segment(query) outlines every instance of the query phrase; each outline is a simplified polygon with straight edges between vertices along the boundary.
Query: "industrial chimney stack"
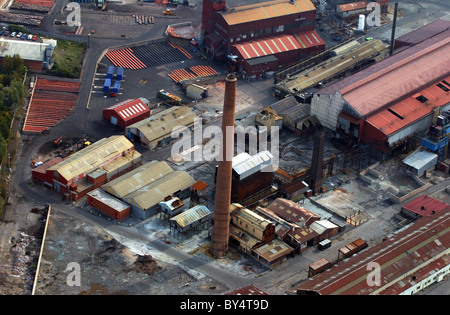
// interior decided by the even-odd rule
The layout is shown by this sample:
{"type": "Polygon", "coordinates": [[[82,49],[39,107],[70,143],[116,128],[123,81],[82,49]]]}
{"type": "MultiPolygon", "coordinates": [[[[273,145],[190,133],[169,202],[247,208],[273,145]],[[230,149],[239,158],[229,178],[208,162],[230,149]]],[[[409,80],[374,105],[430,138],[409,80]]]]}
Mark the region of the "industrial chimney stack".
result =
{"type": "Polygon", "coordinates": [[[218,166],[216,184],[215,202],[214,206],[210,253],[215,257],[223,257],[228,252],[230,214],[232,179],[232,159],[234,151],[234,130],[235,112],[236,90],[237,80],[234,74],[229,74],[226,79],[223,116],[222,121],[222,143],[221,152],[222,158],[218,162],[218,166]]]}

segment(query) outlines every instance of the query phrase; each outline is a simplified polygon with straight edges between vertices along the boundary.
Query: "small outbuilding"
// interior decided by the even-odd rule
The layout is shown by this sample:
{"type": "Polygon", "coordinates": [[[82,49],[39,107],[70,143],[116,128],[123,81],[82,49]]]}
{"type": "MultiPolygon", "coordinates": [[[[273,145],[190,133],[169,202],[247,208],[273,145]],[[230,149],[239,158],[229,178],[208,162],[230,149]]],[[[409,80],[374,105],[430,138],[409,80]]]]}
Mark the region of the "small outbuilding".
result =
{"type": "Polygon", "coordinates": [[[184,233],[189,231],[195,228],[206,224],[211,221],[212,217],[212,213],[206,206],[202,205],[197,205],[175,216],[170,219],[170,229],[176,231],[180,233],[184,233]]]}
{"type": "Polygon", "coordinates": [[[88,204],[106,215],[116,220],[121,221],[130,216],[130,206],[100,189],[95,189],[97,190],[92,191],[87,194],[88,198],[88,204]]]}
{"type": "Polygon", "coordinates": [[[403,162],[406,168],[406,172],[419,177],[423,175],[427,170],[433,169],[436,165],[438,161],[438,155],[434,153],[428,151],[420,150],[422,151],[417,151],[413,153],[403,160],[403,162]]]}
{"type": "Polygon", "coordinates": [[[124,129],[129,126],[146,118],[150,117],[151,112],[148,106],[150,102],[144,98],[139,98],[137,99],[128,99],[107,108],[103,109],[103,117],[105,120],[110,121],[112,125],[117,125],[124,129]]]}

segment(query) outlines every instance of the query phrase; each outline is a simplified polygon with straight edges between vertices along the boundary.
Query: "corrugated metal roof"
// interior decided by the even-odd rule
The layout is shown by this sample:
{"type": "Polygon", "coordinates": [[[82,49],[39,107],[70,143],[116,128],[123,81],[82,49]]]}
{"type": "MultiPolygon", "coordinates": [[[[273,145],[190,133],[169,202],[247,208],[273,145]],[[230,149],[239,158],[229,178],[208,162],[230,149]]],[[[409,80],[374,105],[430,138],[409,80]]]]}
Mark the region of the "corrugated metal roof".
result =
{"type": "Polygon", "coordinates": [[[103,185],[102,189],[115,196],[122,198],[131,193],[173,172],[173,170],[167,163],[163,161],[159,162],[155,161],[151,161],[103,185]]]}
{"type": "Polygon", "coordinates": [[[193,185],[195,181],[187,172],[179,171],[174,171],[148,184],[123,197],[124,200],[142,210],[146,210],[156,205],[166,197],[183,190],[187,189],[193,185]]]}
{"type": "Polygon", "coordinates": [[[397,49],[397,46],[403,47],[404,46],[411,46],[419,43],[432,37],[444,32],[448,34],[450,31],[450,21],[444,20],[436,20],[418,29],[408,33],[400,37],[396,38],[395,43],[395,49],[397,49]]]}
{"type": "Polygon", "coordinates": [[[131,207],[129,205],[114,197],[105,192],[100,189],[97,189],[93,191],[88,193],[88,195],[98,200],[114,209],[114,210],[119,212],[127,209],[131,207]]]}
{"type": "Polygon", "coordinates": [[[174,221],[182,228],[186,227],[186,226],[194,223],[212,214],[211,212],[206,206],[202,205],[198,205],[181,213],[177,215],[169,220],[174,221]]]}
{"type": "Polygon", "coordinates": [[[367,8],[368,2],[366,1],[361,1],[359,2],[348,3],[339,5],[336,6],[338,7],[344,12],[355,10],[359,10],[365,8],[367,8]]]}
{"type": "Polygon", "coordinates": [[[114,110],[125,122],[139,116],[147,114],[151,110],[144,104],[143,100],[138,98],[139,99],[129,99],[114,105],[105,109],[106,110],[114,110]]]}
{"type": "Polygon", "coordinates": [[[27,41],[12,40],[1,37],[0,40],[0,57],[19,55],[22,59],[43,62],[45,53],[47,47],[51,45],[50,43],[42,43],[27,41]]]}
{"type": "Polygon", "coordinates": [[[425,165],[426,165],[434,160],[438,161],[437,160],[438,155],[434,153],[427,151],[421,150],[423,151],[417,151],[411,154],[406,158],[403,161],[403,163],[409,166],[419,170],[425,165]]]}
{"type": "Polygon", "coordinates": [[[295,36],[297,40],[300,44],[302,48],[307,48],[325,45],[325,43],[315,30],[310,30],[312,31],[303,32],[296,35],[295,36]]]}
{"type": "Polygon", "coordinates": [[[391,288],[396,288],[395,294],[401,293],[404,289],[399,284],[401,279],[405,285],[412,281],[412,277],[406,277],[413,269],[419,272],[431,265],[440,257],[445,257],[450,244],[450,206],[435,215],[418,219],[411,225],[398,231],[387,240],[364,251],[355,256],[340,262],[332,268],[300,284],[295,290],[308,291],[313,291],[323,295],[338,294],[356,295],[383,294],[389,293],[391,288]],[[378,263],[381,268],[380,286],[369,286],[367,280],[373,271],[368,265],[372,262],[378,263]]]}
{"type": "Polygon", "coordinates": [[[309,225],[315,220],[321,219],[318,216],[303,208],[294,202],[290,200],[282,198],[277,198],[274,202],[270,204],[267,208],[284,219],[290,222],[295,223],[302,225],[305,224],[309,225]]]}
{"type": "Polygon", "coordinates": [[[80,175],[88,173],[98,168],[108,161],[115,157],[120,155],[124,152],[133,148],[133,144],[125,137],[121,135],[113,136],[108,138],[104,138],[73,154],[62,162],[49,168],[48,170],[56,171],[68,181],[80,175]]]}
{"type": "Polygon", "coordinates": [[[321,220],[317,221],[314,221],[310,226],[310,228],[320,235],[322,235],[326,230],[331,229],[338,228],[338,226],[331,222],[327,220],[321,220]]]}
{"type": "Polygon", "coordinates": [[[195,119],[200,118],[187,106],[175,106],[127,127],[127,131],[133,128],[139,130],[146,139],[151,142],[170,136],[173,129],[180,126],[188,126],[193,124],[195,119]]]}
{"type": "Polygon", "coordinates": [[[274,1],[270,1],[249,5],[242,6],[228,9],[226,12],[220,12],[224,19],[228,25],[233,25],[252,22],[272,18],[280,17],[315,10],[315,7],[310,0],[295,0],[292,4],[287,0],[276,0],[274,1]]]}
{"type": "Polygon", "coordinates": [[[397,100],[449,74],[450,65],[450,38],[445,34],[441,34],[420,43],[385,59],[361,71],[320,90],[320,94],[332,94],[340,92],[345,101],[362,117],[366,116],[397,100]]]}
{"type": "Polygon", "coordinates": [[[422,216],[427,216],[431,215],[448,207],[449,205],[439,200],[433,198],[427,195],[423,195],[402,206],[402,208],[413,212],[418,214],[422,216]]]}
{"type": "MultiPolygon", "coordinates": [[[[433,85],[406,98],[392,105],[380,112],[375,113],[366,119],[367,122],[377,129],[381,131],[386,135],[389,135],[430,114],[436,108],[450,103],[450,93],[445,91],[433,84],[433,85]],[[429,101],[423,103],[415,98],[419,95],[423,96],[429,101]]],[[[446,77],[445,81],[450,82],[450,77],[446,77]]],[[[450,85],[446,87],[450,89],[450,85]]],[[[445,87],[445,83],[442,83],[445,87]]]]}
{"type": "Polygon", "coordinates": [[[293,249],[288,245],[280,240],[276,239],[273,240],[253,250],[258,255],[264,258],[267,262],[272,262],[293,252],[293,249]]]}
{"type": "Polygon", "coordinates": [[[266,38],[258,40],[248,42],[240,44],[233,45],[240,53],[244,59],[250,59],[270,55],[276,54],[293,50],[301,49],[302,47],[293,35],[281,35],[279,36],[266,38]]]}
{"type": "Polygon", "coordinates": [[[246,154],[237,156],[233,158],[233,169],[236,173],[240,175],[240,179],[243,179],[255,173],[267,168],[268,170],[272,165],[273,155],[268,151],[264,151],[252,156],[246,154]]]}
{"type": "MultiPolygon", "coordinates": [[[[365,42],[351,50],[339,55],[326,60],[312,67],[307,69],[292,77],[276,84],[276,87],[294,94],[301,92],[318,84],[331,78],[338,74],[343,73],[357,64],[365,60],[381,54],[387,51],[387,47],[379,40],[374,40],[365,42]]],[[[326,93],[326,87],[320,90],[320,94],[326,93]]]]}

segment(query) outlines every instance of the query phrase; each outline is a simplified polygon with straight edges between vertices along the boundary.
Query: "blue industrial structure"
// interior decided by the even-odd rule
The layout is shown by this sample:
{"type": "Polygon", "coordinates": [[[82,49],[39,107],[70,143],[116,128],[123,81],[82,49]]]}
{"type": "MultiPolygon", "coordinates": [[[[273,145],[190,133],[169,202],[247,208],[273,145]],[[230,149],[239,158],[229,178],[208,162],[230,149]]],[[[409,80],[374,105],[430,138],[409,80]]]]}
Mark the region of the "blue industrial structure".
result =
{"type": "Polygon", "coordinates": [[[439,160],[444,160],[446,159],[448,143],[450,135],[450,111],[446,111],[437,117],[436,124],[432,125],[429,130],[422,139],[421,143],[422,147],[423,147],[439,155],[439,160]]]}

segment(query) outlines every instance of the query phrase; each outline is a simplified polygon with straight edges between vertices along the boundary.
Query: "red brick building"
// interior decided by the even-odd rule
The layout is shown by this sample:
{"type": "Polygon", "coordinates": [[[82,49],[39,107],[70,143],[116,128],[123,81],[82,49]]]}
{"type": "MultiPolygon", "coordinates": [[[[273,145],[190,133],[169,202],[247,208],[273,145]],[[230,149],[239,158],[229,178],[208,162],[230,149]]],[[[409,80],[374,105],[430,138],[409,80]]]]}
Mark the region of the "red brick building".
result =
{"type": "Polygon", "coordinates": [[[315,23],[316,9],[310,0],[276,0],[232,8],[227,8],[225,1],[217,0],[206,0],[203,2],[202,25],[205,35],[205,44],[208,53],[216,57],[225,54],[232,54],[237,56],[238,70],[245,75],[252,77],[257,77],[268,71],[276,71],[279,67],[283,67],[298,61],[305,56],[325,50],[325,44],[318,34],[314,31],[315,23]]]}

